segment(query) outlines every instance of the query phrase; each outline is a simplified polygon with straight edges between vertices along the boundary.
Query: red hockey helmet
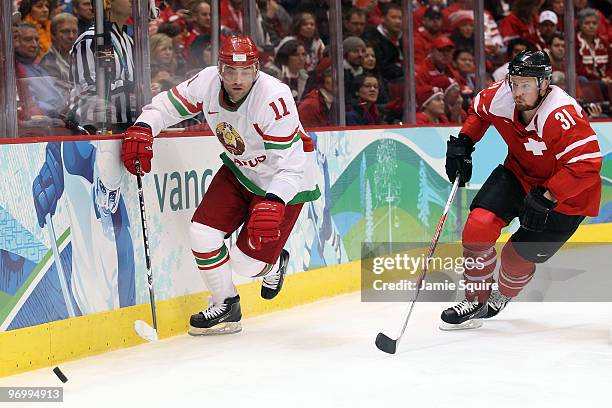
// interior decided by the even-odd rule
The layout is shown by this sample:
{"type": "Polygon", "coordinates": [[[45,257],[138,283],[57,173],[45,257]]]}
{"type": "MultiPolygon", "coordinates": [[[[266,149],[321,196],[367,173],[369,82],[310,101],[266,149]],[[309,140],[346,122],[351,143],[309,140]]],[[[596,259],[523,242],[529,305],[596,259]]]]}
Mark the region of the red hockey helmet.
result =
{"type": "Polygon", "coordinates": [[[223,63],[229,66],[236,67],[247,67],[258,63],[259,59],[259,53],[257,47],[250,37],[246,36],[232,36],[230,37],[226,37],[219,49],[218,58],[219,62],[223,63]]]}

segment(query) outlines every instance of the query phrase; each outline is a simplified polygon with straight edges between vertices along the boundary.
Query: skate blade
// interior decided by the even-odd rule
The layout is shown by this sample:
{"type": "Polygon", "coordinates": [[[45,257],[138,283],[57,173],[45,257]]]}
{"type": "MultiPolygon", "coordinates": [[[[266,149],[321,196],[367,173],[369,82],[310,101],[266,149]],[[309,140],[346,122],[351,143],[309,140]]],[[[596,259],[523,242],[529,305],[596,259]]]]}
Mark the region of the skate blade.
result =
{"type": "Polygon", "coordinates": [[[194,327],[190,325],[188,333],[193,336],[221,335],[228,334],[236,333],[242,331],[241,322],[226,322],[222,323],[210,328],[202,328],[194,327]]]}
{"type": "Polygon", "coordinates": [[[467,330],[476,329],[482,327],[483,323],[481,319],[472,319],[460,324],[451,324],[443,322],[439,327],[440,330],[445,331],[467,330]]]}

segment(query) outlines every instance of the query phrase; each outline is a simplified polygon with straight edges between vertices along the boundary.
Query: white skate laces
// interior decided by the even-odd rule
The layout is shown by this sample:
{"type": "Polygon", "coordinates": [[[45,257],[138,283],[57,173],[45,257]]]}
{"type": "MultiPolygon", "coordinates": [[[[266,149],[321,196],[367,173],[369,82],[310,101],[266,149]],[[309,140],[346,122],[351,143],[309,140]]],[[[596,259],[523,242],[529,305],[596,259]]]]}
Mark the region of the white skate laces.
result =
{"type": "Polygon", "coordinates": [[[204,309],[201,313],[203,314],[206,319],[210,320],[218,317],[227,311],[228,305],[224,303],[221,304],[209,306],[205,311],[204,309]]]}
{"type": "Polygon", "coordinates": [[[465,299],[458,304],[452,307],[453,311],[454,310],[461,316],[468,314],[475,310],[479,303],[475,302],[470,302],[469,300],[465,299]]]}
{"type": "Polygon", "coordinates": [[[272,272],[265,276],[264,276],[262,285],[270,289],[276,290],[280,281],[281,274],[280,271],[280,267],[278,267],[276,271],[272,272]]]}
{"type": "Polygon", "coordinates": [[[493,291],[490,296],[488,300],[488,305],[493,308],[497,311],[503,309],[508,302],[510,298],[509,298],[502,294],[498,291],[493,291]]]}

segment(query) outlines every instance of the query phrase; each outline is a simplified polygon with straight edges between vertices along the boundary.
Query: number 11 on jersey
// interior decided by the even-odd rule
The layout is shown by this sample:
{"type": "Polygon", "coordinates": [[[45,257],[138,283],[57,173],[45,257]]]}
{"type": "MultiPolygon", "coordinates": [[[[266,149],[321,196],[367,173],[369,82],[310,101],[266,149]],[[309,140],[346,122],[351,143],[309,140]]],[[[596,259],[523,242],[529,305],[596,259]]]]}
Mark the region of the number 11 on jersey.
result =
{"type": "Polygon", "coordinates": [[[284,99],[282,97],[278,99],[283,111],[281,115],[281,113],[278,108],[276,102],[272,102],[268,104],[273,109],[276,116],[275,115],[275,120],[280,120],[281,118],[290,114],[286,106],[284,99]]]}

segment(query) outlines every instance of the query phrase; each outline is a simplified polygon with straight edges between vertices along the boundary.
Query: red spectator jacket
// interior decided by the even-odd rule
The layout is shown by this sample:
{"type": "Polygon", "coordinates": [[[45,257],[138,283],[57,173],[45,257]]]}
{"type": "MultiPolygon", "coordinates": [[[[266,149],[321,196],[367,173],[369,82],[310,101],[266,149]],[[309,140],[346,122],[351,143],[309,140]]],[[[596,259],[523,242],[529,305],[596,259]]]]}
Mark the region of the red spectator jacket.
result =
{"type": "Polygon", "coordinates": [[[447,76],[452,78],[455,76],[452,68],[449,64],[443,72],[439,71],[435,66],[432,61],[428,56],[416,70],[415,80],[417,86],[421,85],[430,84],[433,78],[440,76],[447,76]]]}
{"type": "Polygon", "coordinates": [[[520,37],[525,38],[530,41],[537,37],[536,26],[537,28],[537,19],[535,16],[531,24],[527,24],[520,19],[516,14],[512,12],[507,16],[500,20],[499,25],[499,30],[505,44],[507,45],[510,40],[520,37]]]}
{"type": "Polygon", "coordinates": [[[492,123],[508,146],[508,153],[504,164],[520,181],[525,191],[529,191],[535,186],[544,185],[558,201],[555,211],[565,214],[575,215],[594,216],[598,215],[601,192],[601,176],[602,156],[595,131],[591,128],[584,111],[578,103],[562,89],[553,86],[538,108],[537,113],[526,127],[518,120],[518,113],[509,87],[505,80],[494,83],[479,93],[474,100],[461,131],[477,143],[492,123]]]}
{"type": "MultiPolygon", "coordinates": [[[[416,115],[416,123],[417,125],[421,125],[434,124],[427,115],[423,112],[417,112],[416,115]]],[[[442,115],[439,119],[439,123],[444,124],[449,123],[449,122],[445,115],[442,115]]]]}
{"type": "Polygon", "coordinates": [[[159,20],[163,22],[172,22],[176,20],[177,16],[173,9],[170,6],[166,5],[160,13],[158,17],[159,20]]]}
{"type": "Polygon", "coordinates": [[[450,33],[452,30],[452,28],[449,22],[449,17],[453,12],[458,11],[465,9],[465,8],[462,3],[456,2],[455,2],[442,9],[443,19],[443,28],[446,32],[450,33]]]}
{"type": "Polygon", "coordinates": [[[416,9],[413,12],[413,26],[416,28],[414,29],[422,27],[424,14],[427,9],[427,7],[422,5],[418,5],[416,9]]]}
{"type": "Polygon", "coordinates": [[[422,25],[415,31],[414,40],[414,56],[415,66],[418,67],[428,56],[431,51],[433,39],[437,36],[430,34],[422,25]]]}
{"type": "Polygon", "coordinates": [[[532,42],[537,49],[542,51],[546,49],[546,43],[544,39],[541,35],[539,31],[540,30],[536,30],[536,33],[534,37],[527,39],[532,42]]]}
{"type": "MultiPolygon", "coordinates": [[[[198,36],[203,34],[205,34],[201,32],[194,28],[185,36],[184,41],[184,53],[185,57],[189,57],[190,55],[190,49],[192,44],[198,36]]],[[[206,34],[210,34],[210,31],[209,33],[206,34]]]]}
{"type": "Polygon", "coordinates": [[[600,10],[596,10],[600,20],[599,23],[598,30],[598,34],[600,37],[605,36],[608,41],[612,41],[612,22],[607,18],[605,16],[600,10]]]}
{"type": "Polygon", "coordinates": [[[383,16],[382,12],[380,8],[380,4],[376,4],[376,5],[368,14],[367,24],[371,26],[376,26],[383,23],[383,16]]]}
{"type": "Polygon", "coordinates": [[[329,110],[326,105],[324,100],[318,89],[313,89],[304,96],[298,107],[298,112],[300,121],[304,127],[319,127],[330,126],[331,124],[329,120],[329,110]]]}
{"type": "Polygon", "coordinates": [[[581,32],[576,35],[576,74],[592,80],[600,79],[606,77],[612,78],[612,64],[610,60],[612,52],[610,49],[608,41],[604,38],[595,38],[594,48],[591,48],[587,42],[582,37],[581,32]]]}
{"type": "Polygon", "coordinates": [[[220,22],[221,26],[235,33],[242,33],[243,22],[242,9],[235,10],[230,6],[228,1],[220,1],[220,22]]]}
{"type": "Polygon", "coordinates": [[[448,123],[451,124],[463,124],[467,118],[467,114],[463,108],[460,113],[460,118],[457,122],[451,121],[451,120],[447,115],[448,123]]]}

